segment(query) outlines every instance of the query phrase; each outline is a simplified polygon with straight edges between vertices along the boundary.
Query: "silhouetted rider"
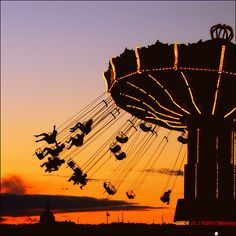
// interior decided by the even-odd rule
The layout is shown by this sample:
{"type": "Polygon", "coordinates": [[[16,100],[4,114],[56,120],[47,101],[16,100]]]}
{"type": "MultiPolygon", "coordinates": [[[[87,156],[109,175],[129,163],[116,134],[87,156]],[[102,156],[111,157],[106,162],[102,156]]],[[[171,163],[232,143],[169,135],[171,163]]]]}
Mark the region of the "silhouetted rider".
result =
{"type": "Polygon", "coordinates": [[[65,146],[65,144],[58,145],[60,144],[60,142],[56,144],[56,147],[52,148],[45,147],[42,152],[40,149],[37,149],[35,153],[37,157],[41,160],[47,155],[49,154],[53,157],[57,157],[64,148],[65,146]]]}
{"type": "Polygon", "coordinates": [[[49,173],[53,171],[57,171],[59,169],[59,165],[60,167],[62,163],[65,163],[65,160],[60,160],[59,157],[53,157],[55,158],[49,157],[48,160],[48,162],[43,163],[41,166],[41,167],[46,166],[46,168],[45,172],[49,172],[49,173]]]}
{"type": "Polygon", "coordinates": [[[88,179],[86,178],[87,176],[86,172],[84,175],[81,170],[81,169],[77,167],[74,171],[74,173],[70,178],[68,181],[70,182],[71,180],[75,183],[73,183],[74,185],[79,184],[81,184],[80,188],[82,189],[84,185],[85,186],[87,183],[88,179]]]}
{"type": "Polygon", "coordinates": [[[161,198],[160,198],[162,202],[167,203],[168,206],[170,201],[170,196],[171,190],[169,190],[165,192],[161,198]]]}
{"type": "Polygon", "coordinates": [[[70,146],[66,149],[70,149],[74,144],[77,148],[78,147],[83,145],[84,137],[84,133],[80,134],[78,134],[74,137],[70,137],[70,139],[66,142],[69,143],[71,142],[70,146]]]}
{"type": "Polygon", "coordinates": [[[44,148],[43,152],[45,152],[45,156],[46,155],[50,154],[51,156],[56,157],[60,154],[65,147],[65,144],[58,145],[60,144],[60,142],[56,144],[56,148],[47,148],[49,147],[44,148]]]}
{"type": "Polygon", "coordinates": [[[55,130],[56,126],[54,124],[54,128],[52,133],[44,133],[37,135],[33,135],[37,138],[41,136],[44,136],[40,139],[35,141],[36,142],[42,141],[44,140],[49,144],[57,143],[56,139],[57,133],[56,128],[55,130]]]}
{"type": "Polygon", "coordinates": [[[87,121],[82,123],[78,122],[74,127],[70,128],[70,132],[74,132],[78,129],[80,129],[84,134],[88,134],[91,130],[91,128],[93,121],[94,120],[90,119],[87,121]]]}

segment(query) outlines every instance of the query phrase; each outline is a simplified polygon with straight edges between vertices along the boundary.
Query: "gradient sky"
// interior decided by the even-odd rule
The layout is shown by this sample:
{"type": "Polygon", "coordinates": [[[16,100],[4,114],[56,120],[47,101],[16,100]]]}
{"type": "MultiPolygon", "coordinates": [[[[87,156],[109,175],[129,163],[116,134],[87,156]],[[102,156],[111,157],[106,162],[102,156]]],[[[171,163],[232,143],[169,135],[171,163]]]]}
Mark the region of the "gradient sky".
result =
{"type": "MultiPolygon", "coordinates": [[[[5,192],[25,194],[31,194],[77,196],[93,197],[96,201],[105,197],[100,182],[94,182],[83,191],[71,185],[63,176],[67,173],[65,167],[51,176],[45,174],[38,159],[32,155],[37,147],[33,135],[44,131],[50,132],[54,124],[59,125],[69,118],[105,91],[105,83],[101,75],[108,67],[109,59],[122,53],[126,47],[131,50],[137,46],[142,47],[153,44],[158,40],[165,43],[193,43],[210,39],[210,27],[219,23],[230,25],[235,30],[235,1],[130,1],[104,2],[56,1],[1,1],[1,147],[1,177],[6,185],[5,192]],[[95,190],[101,188],[100,192],[95,190]]],[[[170,207],[163,209],[164,205],[159,201],[159,195],[167,179],[167,175],[156,174],[150,177],[141,194],[135,201],[140,206],[145,206],[161,208],[142,212],[143,217],[140,221],[136,209],[125,213],[126,220],[150,223],[154,218],[156,223],[160,223],[163,214],[167,222],[172,222],[177,199],[183,197],[183,177],[179,178],[170,207]]],[[[75,221],[80,214],[80,223],[103,223],[106,215],[91,209],[87,212],[72,214],[62,213],[58,214],[58,219],[71,219],[75,221]]],[[[170,159],[179,147],[177,142],[173,140],[173,145],[164,155],[167,159],[159,164],[159,168],[171,168],[174,159],[170,159]]],[[[123,193],[112,197],[112,200],[127,201],[123,193]]],[[[120,208],[111,216],[111,220],[117,220],[117,216],[122,209],[120,208]]],[[[34,218],[23,218],[20,222],[29,222],[34,218]]],[[[28,217],[34,216],[25,214],[28,217]]]]}

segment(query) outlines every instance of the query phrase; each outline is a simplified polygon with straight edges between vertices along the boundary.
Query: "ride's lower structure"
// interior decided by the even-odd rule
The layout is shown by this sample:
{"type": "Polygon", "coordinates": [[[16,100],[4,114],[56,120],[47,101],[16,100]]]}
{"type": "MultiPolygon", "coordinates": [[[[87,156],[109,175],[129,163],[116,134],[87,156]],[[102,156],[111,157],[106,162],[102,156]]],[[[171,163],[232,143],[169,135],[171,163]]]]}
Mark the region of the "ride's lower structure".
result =
{"type": "Polygon", "coordinates": [[[116,105],[140,119],[173,130],[180,131],[188,135],[185,140],[188,147],[188,156],[184,171],[184,198],[178,200],[174,220],[179,221],[236,221],[235,202],[236,177],[234,139],[235,127],[236,99],[235,93],[236,85],[236,45],[232,43],[233,31],[231,27],[219,24],[211,28],[211,39],[204,42],[201,40],[196,43],[186,45],[177,43],[168,45],[157,41],[155,45],[130,50],[126,49],[120,56],[111,59],[108,70],[103,73],[107,86],[107,90],[115,101],[116,105]]]}
{"type": "Polygon", "coordinates": [[[188,160],[184,170],[185,175],[184,184],[184,199],[180,199],[178,202],[175,217],[175,221],[204,221],[235,221],[235,175],[234,154],[233,139],[234,141],[233,124],[223,120],[210,119],[205,118],[205,119],[194,121],[189,121],[187,125],[188,129],[188,160]]]}

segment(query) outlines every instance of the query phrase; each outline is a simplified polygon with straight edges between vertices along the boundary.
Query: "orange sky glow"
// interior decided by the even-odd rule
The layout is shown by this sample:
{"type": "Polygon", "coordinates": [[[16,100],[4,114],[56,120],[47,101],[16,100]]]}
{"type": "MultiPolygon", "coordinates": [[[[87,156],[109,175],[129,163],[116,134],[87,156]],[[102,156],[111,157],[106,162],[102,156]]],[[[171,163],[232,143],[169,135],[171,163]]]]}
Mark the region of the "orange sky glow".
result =
{"type": "MultiPolygon", "coordinates": [[[[123,201],[128,210],[121,209],[119,204],[115,210],[109,210],[110,215],[109,222],[117,222],[122,220],[122,213],[125,222],[149,223],[173,223],[177,200],[184,197],[184,185],[183,168],[187,161],[185,156],[181,169],[180,165],[188,148],[184,145],[177,163],[175,163],[181,144],[176,140],[181,133],[172,131],[166,146],[134,199],[128,199],[125,193],[132,185],[140,173],[144,173],[144,168],[155,149],[164,137],[168,135],[169,130],[161,127],[158,131],[158,135],[150,148],[142,156],[137,164],[123,181],[115,195],[110,196],[104,192],[103,183],[114,171],[119,169],[119,162],[108,153],[103,158],[108,160],[99,168],[96,164],[96,173],[88,176],[92,180],[82,189],[68,181],[73,171],[64,163],[59,170],[51,173],[44,173],[45,169],[39,166],[47,159],[41,161],[34,155],[37,148],[45,147],[45,141],[36,143],[34,135],[44,132],[51,132],[54,124],[58,127],[96,98],[105,93],[106,87],[101,74],[107,69],[111,57],[118,56],[126,47],[133,50],[137,45],[144,46],[153,44],[158,40],[163,42],[173,43],[177,41],[182,43],[197,42],[201,39],[206,40],[210,38],[209,30],[212,25],[222,22],[235,28],[235,3],[222,1],[178,2],[141,1],[133,2],[118,1],[112,2],[48,1],[37,1],[13,2],[3,1],[1,5],[1,58],[2,76],[1,100],[1,194],[5,193],[26,196],[32,195],[55,196],[73,196],[81,198],[85,197],[92,198],[94,202],[104,199],[109,203],[114,204],[123,201]],[[171,196],[170,206],[160,201],[161,194],[174,186],[171,196]],[[169,175],[175,164],[174,171],[181,170],[175,182],[176,174],[169,175]],[[138,206],[134,211],[130,206],[138,206]]],[[[106,141],[114,135],[118,128],[132,116],[126,113],[120,121],[116,123],[86,148],[66,150],[64,156],[67,162],[72,156],[75,162],[82,166],[99,148],[106,141]]],[[[63,207],[58,214],[52,202],[50,202],[52,211],[55,215],[57,221],[71,221],[81,224],[95,224],[106,223],[106,206],[98,210],[92,208],[86,212],[78,210],[73,212],[63,207]]],[[[46,201],[41,203],[39,215],[30,214],[24,215],[17,211],[15,215],[5,212],[1,217],[1,222],[11,224],[34,223],[38,222],[40,213],[44,210],[46,201]]],[[[140,136],[140,143],[145,136],[140,136]]],[[[109,97],[109,93],[104,96],[109,97]]]]}

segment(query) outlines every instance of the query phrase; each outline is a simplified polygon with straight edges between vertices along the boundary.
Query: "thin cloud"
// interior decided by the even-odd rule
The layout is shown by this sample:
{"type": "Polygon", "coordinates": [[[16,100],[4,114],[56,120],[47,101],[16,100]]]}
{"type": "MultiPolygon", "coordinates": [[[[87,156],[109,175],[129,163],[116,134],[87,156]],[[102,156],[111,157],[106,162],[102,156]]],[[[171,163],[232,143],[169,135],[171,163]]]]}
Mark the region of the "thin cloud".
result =
{"type": "Polygon", "coordinates": [[[182,170],[173,170],[166,168],[162,168],[160,169],[148,169],[144,170],[150,173],[157,173],[162,174],[171,175],[178,176],[176,175],[180,176],[184,176],[182,175],[184,174],[182,170]]]}
{"type": "Polygon", "coordinates": [[[5,178],[2,179],[1,186],[1,192],[4,193],[10,193],[21,194],[25,194],[26,192],[26,186],[23,180],[23,179],[16,175],[10,175],[9,177],[5,178]]]}
{"type": "MultiPolygon", "coordinates": [[[[66,175],[52,174],[45,174],[42,176],[53,177],[57,177],[68,178],[68,179],[72,176],[70,175],[66,175]]],[[[103,181],[106,179],[98,179],[92,178],[88,178],[88,181],[98,182],[103,181]]]]}
{"type": "Polygon", "coordinates": [[[63,175],[57,174],[53,174],[49,173],[51,174],[44,174],[41,176],[52,177],[59,177],[66,178],[70,178],[71,175],[63,175]]]}
{"type": "Polygon", "coordinates": [[[29,223],[38,223],[38,219],[36,219],[31,217],[27,217],[26,221],[29,223]]]}
{"type": "Polygon", "coordinates": [[[3,223],[7,221],[9,219],[6,217],[0,217],[0,223],[3,223]]]}
{"type": "Polygon", "coordinates": [[[124,201],[105,199],[98,199],[90,197],[65,196],[63,195],[36,195],[22,194],[24,195],[16,194],[2,194],[1,199],[1,216],[33,216],[40,215],[44,209],[47,201],[50,203],[51,208],[54,213],[73,212],[105,211],[110,210],[108,211],[121,210],[125,211],[132,210],[143,210],[158,209],[157,207],[147,206],[141,206],[136,203],[132,203],[124,201]]]}

